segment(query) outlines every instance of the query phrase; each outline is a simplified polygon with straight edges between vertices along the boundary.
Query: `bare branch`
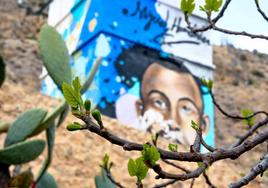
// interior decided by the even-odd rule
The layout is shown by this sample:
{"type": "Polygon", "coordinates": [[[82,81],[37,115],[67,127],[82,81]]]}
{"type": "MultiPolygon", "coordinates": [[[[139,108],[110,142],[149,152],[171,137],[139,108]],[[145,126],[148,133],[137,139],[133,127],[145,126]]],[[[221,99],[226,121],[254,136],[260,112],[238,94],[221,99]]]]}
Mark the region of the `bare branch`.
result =
{"type": "Polygon", "coordinates": [[[226,29],[220,28],[214,25],[212,28],[212,29],[226,34],[235,35],[245,36],[249,37],[253,39],[257,39],[256,38],[268,40],[268,36],[260,34],[257,34],[249,33],[245,31],[233,31],[226,29]]]}
{"type": "Polygon", "coordinates": [[[260,111],[254,112],[254,113],[250,115],[245,117],[237,115],[233,115],[228,113],[224,110],[223,109],[217,102],[213,93],[210,91],[211,96],[214,104],[221,113],[227,117],[231,118],[232,119],[245,120],[253,117],[260,114],[263,114],[268,117],[268,113],[265,111],[260,111]]]}
{"type": "MultiPolygon", "coordinates": [[[[203,32],[211,29],[217,31],[227,34],[233,35],[237,35],[249,37],[253,39],[257,38],[262,39],[268,40],[268,36],[260,34],[257,34],[249,33],[245,31],[234,31],[222,28],[216,26],[217,21],[221,18],[223,17],[224,13],[227,9],[229,4],[230,4],[231,0],[227,0],[223,6],[221,10],[217,16],[213,19],[212,20],[209,14],[207,18],[208,24],[208,25],[198,28],[192,26],[190,21],[188,15],[185,15],[185,21],[189,30],[194,33],[201,32],[203,32]]],[[[266,21],[268,21],[268,17],[265,14],[260,8],[258,3],[257,0],[255,0],[255,3],[258,11],[266,21]]]]}
{"type": "MultiPolygon", "coordinates": [[[[215,151],[215,149],[207,144],[204,140],[202,136],[202,132],[203,132],[200,126],[199,128],[196,132],[198,136],[199,135],[200,142],[208,151],[213,152],[215,151]]],[[[199,149],[200,151],[200,146],[199,149]]]]}
{"type": "Polygon", "coordinates": [[[185,169],[187,168],[182,167],[179,165],[167,160],[163,159],[162,161],[169,165],[174,167],[187,173],[191,172],[189,171],[191,170],[185,169]]]}
{"type": "MultiPolygon", "coordinates": [[[[210,163],[223,159],[231,158],[232,159],[236,159],[242,154],[250,150],[259,144],[265,142],[268,138],[268,129],[255,136],[251,141],[246,141],[238,146],[233,148],[224,150],[225,149],[218,149],[213,152],[204,154],[193,152],[172,152],[157,148],[160,154],[162,159],[168,159],[181,161],[196,162],[201,162],[208,159],[210,163]]],[[[96,124],[92,121],[90,117],[86,116],[82,116],[81,118],[87,125],[82,129],[86,129],[98,135],[112,143],[119,146],[123,147],[124,150],[131,151],[140,151],[143,149],[143,145],[126,140],[119,137],[111,133],[106,129],[102,129],[96,124]]]]}
{"type": "Polygon", "coordinates": [[[216,150],[211,146],[208,145],[204,140],[202,136],[201,137],[201,143],[208,151],[213,152],[216,150]]]}
{"type": "Polygon", "coordinates": [[[155,178],[158,179],[162,178],[163,179],[170,179],[184,181],[190,179],[199,177],[206,169],[209,165],[210,164],[206,161],[204,161],[201,166],[194,170],[188,173],[182,174],[174,174],[163,171],[160,165],[156,165],[151,168],[155,171],[154,172],[158,174],[155,178]]]}
{"type": "Polygon", "coordinates": [[[258,0],[254,0],[255,2],[256,7],[258,11],[267,22],[268,22],[268,18],[266,14],[262,11],[259,5],[259,4],[258,0]]]}
{"type": "Polygon", "coordinates": [[[190,186],[190,188],[193,188],[195,182],[195,178],[193,179],[192,180],[190,186]]]}
{"type": "Polygon", "coordinates": [[[258,128],[262,127],[264,125],[268,124],[268,116],[267,118],[260,122],[252,126],[244,135],[240,137],[238,141],[233,145],[230,147],[235,147],[239,145],[245,141],[245,140],[251,136],[256,132],[258,128]]]}
{"type": "Polygon", "coordinates": [[[213,185],[208,176],[205,171],[203,174],[203,178],[204,177],[206,182],[210,188],[218,188],[214,185],[213,185]]]}
{"type": "Polygon", "coordinates": [[[102,168],[106,171],[107,176],[113,184],[114,184],[120,188],[125,188],[125,187],[121,185],[121,184],[116,181],[115,180],[112,176],[110,169],[109,170],[106,166],[106,168],[102,168]]]}
{"type": "Polygon", "coordinates": [[[169,181],[159,184],[156,185],[152,188],[160,188],[165,187],[172,184],[176,183],[178,180],[169,180],[169,181]]]}
{"type": "Polygon", "coordinates": [[[238,188],[248,184],[248,183],[254,179],[259,175],[263,173],[264,171],[268,169],[268,154],[266,154],[262,160],[250,170],[250,172],[240,180],[234,183],[230,184],[229,188],[238,188]]]}

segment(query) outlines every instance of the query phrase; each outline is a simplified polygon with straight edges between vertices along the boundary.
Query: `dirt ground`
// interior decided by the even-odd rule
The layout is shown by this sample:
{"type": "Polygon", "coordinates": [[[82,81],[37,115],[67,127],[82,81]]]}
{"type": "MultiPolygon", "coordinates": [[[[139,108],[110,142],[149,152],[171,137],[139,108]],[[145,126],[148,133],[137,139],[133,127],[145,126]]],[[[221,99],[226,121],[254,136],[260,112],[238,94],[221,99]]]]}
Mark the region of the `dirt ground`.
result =
{"type": "MultiPolygon", "coordinates": [[[[20,9],[16,6],[15,0],[0,0],[0,53],[4,57],[7,67],[7,77],[5,83],[0,89],[0,120],[5,121],[12,122],[18,115],[24,111],[32,108],[39,107],[50,110],[56,107],[59,102],[55,99],[45,96],[40,93],[40,82],[39,77],[42,67],[36,39],[41,26],[45,21],[44,17],[32,16],[26,16],[24,10],[20,9]]],[[[105,153],[110,154],[110,158],[115,164],[112,171],[115,178],[127,187],[135,187],[135,178],[131,178],[128,174],[127,169],[127,163],[128,159],[139,155],[139,152],[127,152],[86,131],[76,132],[71,132],[66,131],[65,126],[76,119],[69,115],[63,125],[57,130],[53,161],[49,171],[57,180],[59,187],[68,188],[95,187],[94,181],[94,177],[100,173],[100,169],[99,165],[105,153]]],[[[215,95],[219,103],[227,110],[232,113],[238,113],[244,108],[249,108],[255,110],[268,110],[268,56],[266,55],[235,49],[230,46],[226,47],[214,46],[214,62],[216,66],[215,75],[215,85],[214,89],[215,95]]],[[[266,149],[266,145],[261,145],[250,152],[242,156],[236,161],[227,160],[215,163],[208,171],[212,182],[218,187],[227,187],[229,183],[238,180],[243,174],[247,173],[250,167],[260,160],[263,151],[266,149]]],[[[227,119],[215,109],[215,139],[217,147],[227,147],[236,139],[238,135],[243,133],[246,129],[243,123],[227,119]]],[[[146,142],[151,139],[149,135],[122,125],[113,120],[106,117],[104,121],[107,128],[125,138],[142,143],[146,142]]],[[[265,174],[262,178],[259,177],[246,187],[268,187],[268,178],[265,174]]],[[[38,159],[30,164],[34,172],[37,172],[45,156],[45,152],[38,159]]],[[[159,183],[154,180],[155,174],[150,173],[145,182],[145,187],[151,187],[152,182],[159,183]]],[[[207,187],[203,177],[196,178],[195,187],[207,187]]],[[[191,182],[187,181],[181,182],[169,187],[189,187],[191,182]]],[[[189,168],[194,168],[197,164],[182,163],[182,166],[189,168]]],[[[166,147],[168,141],[160,139],[161,147],[166,147]]],[[[0,148],[2,145],[5,134],[0,134],[0,148]]],[[[170,166],[166,168],[172,172],[176,172],[170,166]]]]}

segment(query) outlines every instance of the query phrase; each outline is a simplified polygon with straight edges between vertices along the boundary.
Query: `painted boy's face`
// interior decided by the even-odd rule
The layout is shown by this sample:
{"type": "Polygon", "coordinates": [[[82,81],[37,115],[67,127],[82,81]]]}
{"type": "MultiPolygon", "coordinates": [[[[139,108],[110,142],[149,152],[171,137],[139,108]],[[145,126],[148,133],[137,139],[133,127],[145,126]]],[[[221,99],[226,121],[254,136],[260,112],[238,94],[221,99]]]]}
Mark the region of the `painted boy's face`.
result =
{"type": "Polygon", "coordinates": [[[202,117],[201,118],[202,101],[200,92],[198,86],[191,75],[185,72],[178,72],[169,69],[157,63],[153,63],[148,67],[143,76],[141,90],[142,100],[137,101],[137,109],[138,113],[141,117],[141,126],[145,126],[147,130],[154,133],[159,132],[165,137],[170,138],[187,145],[193,144],[196,134],[191,125],[191,119],[199,124],[202,117]]]}

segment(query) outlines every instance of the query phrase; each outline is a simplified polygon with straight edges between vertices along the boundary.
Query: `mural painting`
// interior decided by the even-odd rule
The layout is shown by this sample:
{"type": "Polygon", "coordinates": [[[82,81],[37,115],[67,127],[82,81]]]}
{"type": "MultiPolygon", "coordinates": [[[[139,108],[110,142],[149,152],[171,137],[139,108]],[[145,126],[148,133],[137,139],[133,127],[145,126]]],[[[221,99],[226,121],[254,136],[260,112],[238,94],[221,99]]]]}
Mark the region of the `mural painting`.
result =
{"type": "MultiPolygon", "coordinates": [[[[83,97],[91,99],[94,105],[104,114],[112,118],[118,119],[121,123],[134,128],[152,133],[158,132],[161,136],[181,144],[190,145],[194,143],[195,132],[191,127],[191,119],[202,126],[204,139],[210,145],[214,146],[214,131],[213,106],[211,97],[200,81],[200,77],[213,78],[212,50],[209,41],[209,35],[194,34],[190,33],[182,22],[183,15],[179,10],[157,1],[149,0],[140,1],[136,0],[130,0],[122,2],[114,0],[105,3],[101,1],[74,1],[67,16],[62,19],[60,15],[58,20],[50,20],[62,34],[72,55],[71,64],[74,77],[79,76],[81,80],[85,81],[95,60],[99,57],[103,58],[92,85],[83,97]]],[[[42,84],[42,92],[55,97],[61,97],[58,89],[49,77],[45,77],[42,84]]],[[[56,0],[51,6],[51,10],[59,9],[56,0]]],[[[202,18],[196,18],[197,24],[204,24],[202,18]]]]}

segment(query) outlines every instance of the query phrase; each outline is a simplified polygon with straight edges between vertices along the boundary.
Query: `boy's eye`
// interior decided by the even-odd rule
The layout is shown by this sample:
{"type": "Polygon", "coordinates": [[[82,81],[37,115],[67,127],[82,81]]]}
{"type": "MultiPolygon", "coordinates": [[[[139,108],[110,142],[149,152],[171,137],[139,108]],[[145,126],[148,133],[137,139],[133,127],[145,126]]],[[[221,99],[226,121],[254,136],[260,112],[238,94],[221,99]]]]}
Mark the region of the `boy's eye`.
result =
{"type": "Polygon", "coordinates": [[[166,103],[163,101],[159,99],[155,99],[157,100],[154,100],[154,106],[162,110],[166,109],[167,107],[166,103]]]}
{"type": "Polygon", "coordinates": [[[186,112],[191,112],[191,108],[185,105],[181,108],[186,112]]]}
{"type": "Polygon", "coordinates": [[[185,115],[189,115],[193,112],[192,108],[186,105],[182,105],[184,106],[180,106],[182,107],[179,109],[181,114],[185,115]]]}

